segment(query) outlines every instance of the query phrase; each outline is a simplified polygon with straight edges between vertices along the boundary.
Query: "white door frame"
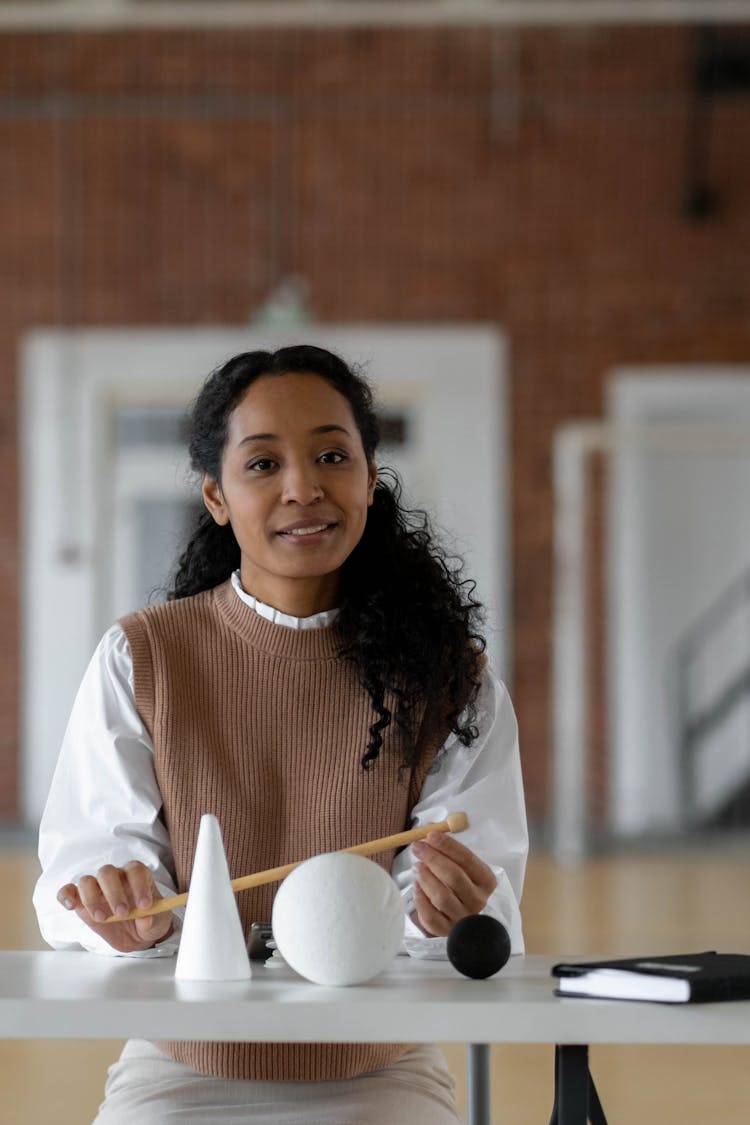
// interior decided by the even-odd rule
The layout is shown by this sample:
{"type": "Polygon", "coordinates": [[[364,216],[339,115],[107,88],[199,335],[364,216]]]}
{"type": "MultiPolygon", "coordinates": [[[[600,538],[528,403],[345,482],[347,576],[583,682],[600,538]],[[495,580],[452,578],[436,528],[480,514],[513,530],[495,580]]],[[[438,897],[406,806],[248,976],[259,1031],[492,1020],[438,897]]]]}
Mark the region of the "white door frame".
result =
{"type": "MultiPolygon", "coordinates": [[[[683,454],[740,457],[747,468],[750,451],[750,366],[671,365],[655,367],[625,367],[611,372],[608,400],[610,418],[620,428],[657,427],[662,431],[661,445],[623,447],[612,462],[609,528],[609,676],[611,769],[610,788],[610,825],[617,835],[675,831],[681,826],[680,791],[673,746],[667,731],[667,717],[663,723],[653,717],[658,696],[664,698],[665,684],[645,682],[649,643],[645,639],[648,623],[648,567],[644,557],[649,527],[643,499],[650,494],[646,453],[670,452],[670,432],[675,436],[671,451],[683,454]]],[[[696,604],[694,614],[705,607],[696,604]]]]}

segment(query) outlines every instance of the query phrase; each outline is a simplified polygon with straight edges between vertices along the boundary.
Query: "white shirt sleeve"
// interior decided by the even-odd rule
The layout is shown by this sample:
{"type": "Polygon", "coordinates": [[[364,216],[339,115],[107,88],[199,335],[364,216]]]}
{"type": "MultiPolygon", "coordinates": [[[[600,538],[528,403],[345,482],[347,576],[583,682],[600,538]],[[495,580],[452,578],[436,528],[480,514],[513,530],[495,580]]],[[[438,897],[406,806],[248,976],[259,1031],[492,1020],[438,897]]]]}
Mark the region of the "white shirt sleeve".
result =
{"type": "MultiPolygon", "coordinates": [[[[467,812],[470,825],[458,838],[490,866],[498,883],[483,912],[498,918],[510,933],[512,954],[524,952],[520,910],[519,906],[528,851],[528,837],[519,750],[517,722],[507,690],[485,666],[476,705],[479,736],[469,747],[463,746],[455,735],[449,736],[426,779],[420,796],[412,812],[413,827],[446,819],[449,814],[460,811],[467,812]]],[[[397,854],[392,867],[392,874],[401,891],[406,917],[404,948],[411,956],[426,958],[446,957],[446,937],[426,937],[413,921],[415,869],[411,846],[397,854]]]]}
{"type": "MultiPolygon", "coordinates": [[[[42,872],[32,896],[43,938],[55,949],[82,948],[98,953],[119,955],[108,943],[58,902],[56,896],[61,887],[108,864],[120,866],[137,859],[151,869],[157,887],[165,897],[177,892],[170,840],[161,816],[162,800],[155,775],[152,742],[135,707],[132,660],[127,639],[117,624],[105,634],[95,652],[82,681],[68,723],[40,827],[39,854],[42,872]]],[[[171,955],[177,949],[183,911],[175,911],[175,932],[155,948],[126,956],[147,957],[171,955]]]]}

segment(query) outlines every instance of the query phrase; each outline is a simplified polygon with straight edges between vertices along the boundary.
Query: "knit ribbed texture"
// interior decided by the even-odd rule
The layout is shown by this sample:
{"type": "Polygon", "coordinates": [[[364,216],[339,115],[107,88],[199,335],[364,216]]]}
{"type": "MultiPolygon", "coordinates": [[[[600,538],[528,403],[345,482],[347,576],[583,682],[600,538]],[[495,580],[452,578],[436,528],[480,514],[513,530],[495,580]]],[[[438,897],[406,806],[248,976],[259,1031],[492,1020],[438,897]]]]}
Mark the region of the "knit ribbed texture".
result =
{"type": "MultiPolygon", "coordinates": [[[[422,734],[419,766],[410,773],[400,770],[404,737],[391,725],[374,768],[366,772],[360,766],[373,716],[370,701],[350,666],[337,658],[338,641],[333,628],[296,630],[268,622],[246,605],[227,582],[212,591],[139,611],[121,620],[133,657],[136,705],[153,740],[156,773],[163,800],[163,815],[172,843],[179,892],[188,889],[200,817],[211,812],[220,820],[231,878],[404,830],[410,824],[410,812],[443,736],[435,730],[422,734]]],[[[240,1079],[303,1081],[350,1077],[390,1065],[408,1048],[406,1044],[256,1044],[170,1041],[159,1045],[174,1058],[205,1074],[240,1079]]],[[[253,921],[269,921],[277,883],[240,892],[237,900],[246,936],[253,921]]],[[[393,861],[393,850],[373,858],[388,871],[393,861]]]]}

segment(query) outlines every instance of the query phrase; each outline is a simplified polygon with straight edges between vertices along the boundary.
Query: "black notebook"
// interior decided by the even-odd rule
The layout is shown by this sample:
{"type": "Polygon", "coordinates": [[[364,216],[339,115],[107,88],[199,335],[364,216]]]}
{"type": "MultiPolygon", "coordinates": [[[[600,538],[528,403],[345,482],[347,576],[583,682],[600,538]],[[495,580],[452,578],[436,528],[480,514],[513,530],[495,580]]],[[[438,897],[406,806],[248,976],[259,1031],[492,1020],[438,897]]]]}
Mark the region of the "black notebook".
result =
{"type": "Polygon", "coordinates": [[[555,990],[557,995],[655,1001],[673,1003],[708,1002],[750,999],[750,955],[720,953],[709,951],[700,953],[620,959],[580,963],[560,963],[552,967],[552,975],[560,979],[555,990]]]}

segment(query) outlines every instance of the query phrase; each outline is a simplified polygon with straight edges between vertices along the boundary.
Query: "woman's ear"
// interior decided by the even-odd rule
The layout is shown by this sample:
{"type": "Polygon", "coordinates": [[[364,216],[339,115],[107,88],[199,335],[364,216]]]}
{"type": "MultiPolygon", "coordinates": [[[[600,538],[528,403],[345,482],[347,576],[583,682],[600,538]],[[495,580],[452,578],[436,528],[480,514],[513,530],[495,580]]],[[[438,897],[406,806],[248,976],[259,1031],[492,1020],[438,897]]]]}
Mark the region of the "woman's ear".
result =
{"type": "Polygon", "coordinates": [[[372,505],[378,473],[378,467],[374,462],[370,462],[369,465],[368,477],[367,500],[368,507],[372,505]]]}
{"type": "Polygon", "coordinates": [[[212,477],[204,473],[202,484],[202,495],[205,506],[217,524],[225,527],[229,522],[229,515],[219,483],[212,477]]]}

